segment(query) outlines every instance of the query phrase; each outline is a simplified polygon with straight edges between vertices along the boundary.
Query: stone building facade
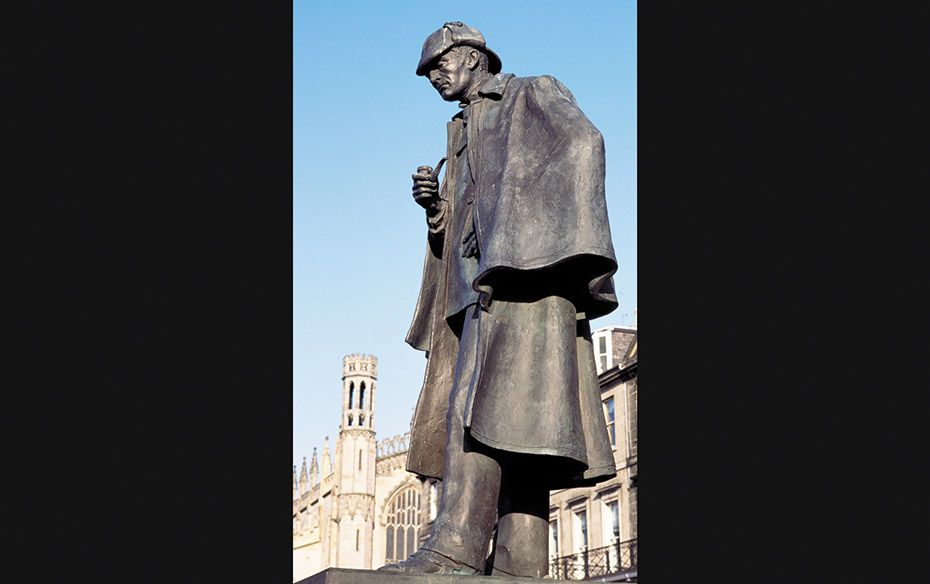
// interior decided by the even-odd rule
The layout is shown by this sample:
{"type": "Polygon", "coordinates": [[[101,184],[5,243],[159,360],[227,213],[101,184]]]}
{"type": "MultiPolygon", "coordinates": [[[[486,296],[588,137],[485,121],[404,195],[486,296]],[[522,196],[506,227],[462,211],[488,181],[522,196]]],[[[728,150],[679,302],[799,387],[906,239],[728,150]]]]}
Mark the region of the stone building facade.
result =
{"type": "Polygon", "coordinates": [[[611,326],[600,328],[592,332],[592,339],[594,347],[596,364],[596,370],[599,375],[608,370],[616,367],[625,359],[635,336],[636,328],[635,324],[631,326],[611,326]]]}
{"type": "Polygon", "coordinates": [[[293,468],[293,577],[295,582],[329,567],[374,569],[389,561],[406,558],[418,546],[423,516],[421,509],[429,509],[430,489],[405,469],[410,434],[377,441],[375,426],[377,395],[377,358],[369,355],[355,354],[344,357],[342,375],[342,412],[334,456],[330,452],[328,436],[319,461],[315,448],[308,468],[305,457],[299,472],[293,468]]]}
{"type": "Polygon", "coordinates": [[[592,487],[566,489],[550,492],[550,532],[549,536],[550,578],[569,580],[597,578],[601,581],[637,581],[637,547],[637,395],[638,347],[636,327],[606,327],[593,332],[603,407],[618,473],[615,478],[592,487]]]}
{"type": "MultiPolygon", "coordinates": [[[[441,482],[420,479],[405,470],[410,434],[377,441],[375,427],[377,387],[377,360],[374,356],[355,354],[344,357],[342,376],[343,406],[334,460],[326,440],[319,461],[315,448],[308,468],[305,457],[299,473],[293,469],[293,576],[295,582],[329,567],[373,569],[390,562],[403,560],[419,547],[428,535],[441,495],[441,482]]],[[[637,503],[637,333],[634,327],[607,327],[593,331],[602,403],[618,471],[617,477],[593,487],[557,490],[550,493],[549,578],[575,580],[598,577],[601,581],[636,581],[637,503]]]]}

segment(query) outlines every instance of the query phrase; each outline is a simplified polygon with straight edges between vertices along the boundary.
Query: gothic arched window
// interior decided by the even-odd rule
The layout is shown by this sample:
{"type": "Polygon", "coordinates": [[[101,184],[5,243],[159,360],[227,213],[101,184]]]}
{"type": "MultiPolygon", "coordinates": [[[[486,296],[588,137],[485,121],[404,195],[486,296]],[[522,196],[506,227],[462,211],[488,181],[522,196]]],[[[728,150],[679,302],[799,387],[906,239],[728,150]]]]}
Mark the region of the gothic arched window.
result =
{"type": "Polygon", "coordinates": [[[416,551],[420,524],[419,519],[420,497],[419,488],[416,484],[403,489],[393,497],[386,508],[386,563],[396,562],[404,560],[416,551]]]}
{"type": "Polygon", "coordinates": [[[354,387],[354,382],[350,382],[349,391],[349,396],[348,407],[349,409],[353,408],[354,391],[355,385],[354,387]]]}
{"type": "Polygon", "coordinates": [[[364,410],[365,406],[365,392],[366,386],[363,380],[360,385],[359,402],[359,408],[364,410]]]}

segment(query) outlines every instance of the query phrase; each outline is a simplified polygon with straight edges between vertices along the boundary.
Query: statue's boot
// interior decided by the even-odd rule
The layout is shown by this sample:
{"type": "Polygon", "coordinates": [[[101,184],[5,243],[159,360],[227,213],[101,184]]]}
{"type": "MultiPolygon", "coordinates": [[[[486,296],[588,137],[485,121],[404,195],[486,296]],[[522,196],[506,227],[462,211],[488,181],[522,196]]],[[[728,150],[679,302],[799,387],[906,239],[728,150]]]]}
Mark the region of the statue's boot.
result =
{"type": "Polygon", "coordinates": [[[549,490],[534,468],[536,462],[532,457],[510,456],[502,464],[502,478],[499,503],[499,518],[493,558],[492,575],[503,576],[542,577],[548,574],[549,490]]]}
{"type": "Polygon", "coordinates": [[[463,331],[447,419],[447,437],[442,484],[442,493],[436,518],[432,524],[430,537],[413,556],[398,564],[400,569],[384,567],[396,571],[430,573],[442,568],[467,570],[473,574],[483,574],[489,550],[491,536],[497,516],[501,481],[501,467],[492,450],[467,436],[464,426],[464,414],[469,384],[467,380],[473,376],[477,345],[475,327],[473,322],[463,331]]]}
{"type": "Polygon", "coordinates": [[[548,521],[536,515],[521,513],[509,513],[500,517],[498,525],[497,540],[493,557],[493,565],[492,576],[513,576],[543,578],[548,572],[548,521]]]}
{"type": "Polygon", "coordinates": [[[497,511],[500,477],[500,467],[496,460],[480,452],[474,451],[466,452],[462,451],[454,456],[451,464],[447,464],[439,509],[431,528],[431,535],[418,551],[402,562],[384,566],[379,570],[420,573],[430,573],[483,574],[497,511]]]}
{"type": "Polygon", "coordinates": [[[400,562],[383,566],[377,569],[381,571],[411,573],[434,573],[445,574],[474,575],[479,574],[477,570],[431,550],[421,548],[405,560],[400,562]]]}

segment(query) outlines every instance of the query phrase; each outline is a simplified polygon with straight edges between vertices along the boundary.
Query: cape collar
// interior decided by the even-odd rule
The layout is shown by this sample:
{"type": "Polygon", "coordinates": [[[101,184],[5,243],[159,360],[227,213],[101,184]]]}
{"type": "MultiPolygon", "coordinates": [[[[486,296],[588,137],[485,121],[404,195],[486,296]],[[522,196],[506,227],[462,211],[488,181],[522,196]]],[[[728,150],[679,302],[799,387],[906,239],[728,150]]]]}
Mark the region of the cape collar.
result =
{"type": "Polygon", "coordinates": [[[500,99],[504,94],[508,81],[515,76],[510,73],[493,75],[486,81],[478,92],[479,96],[500,99]]]}
{"type": "MultiPolygon", "coordinates": [[[[501,99],[505,92],[507,84],[515,75],[511,73],[499,73],[489,77],[478,91],[478,95],[483,98],[490,98],[496,100],[501,99]]],[[[452,116],[455,118],[463,116],[463,110],[452,116]]]]}

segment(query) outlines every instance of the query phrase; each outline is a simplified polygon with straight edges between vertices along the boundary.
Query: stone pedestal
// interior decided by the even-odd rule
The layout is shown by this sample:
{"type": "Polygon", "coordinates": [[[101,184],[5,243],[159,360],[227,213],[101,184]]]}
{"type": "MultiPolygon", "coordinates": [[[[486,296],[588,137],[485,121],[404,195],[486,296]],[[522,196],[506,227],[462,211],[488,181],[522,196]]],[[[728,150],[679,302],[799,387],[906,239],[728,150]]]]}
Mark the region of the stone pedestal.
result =
{"type": "Polygon", "coordinates": [[[472,576],[441,574],[409,574],[337,568],[330,568],[298,582],[297,584],[531,584],[550,583],[554,581],[545,579],[487,576],[472,576]]]}

